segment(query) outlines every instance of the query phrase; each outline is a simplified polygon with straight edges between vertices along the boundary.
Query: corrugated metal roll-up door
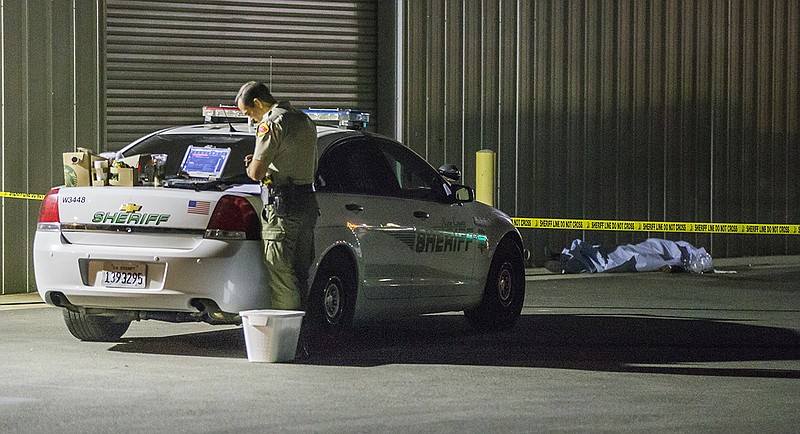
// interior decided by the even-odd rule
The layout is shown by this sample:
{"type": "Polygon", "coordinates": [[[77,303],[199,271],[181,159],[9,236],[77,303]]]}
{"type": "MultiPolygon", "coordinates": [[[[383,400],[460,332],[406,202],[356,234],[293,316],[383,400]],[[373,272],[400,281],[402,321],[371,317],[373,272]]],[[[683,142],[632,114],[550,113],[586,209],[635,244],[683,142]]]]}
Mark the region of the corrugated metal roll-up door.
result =
{"type": "Polygon", "coordinates": [[[105,63],[106,149],[116,150],[141,135],[167,126],[201,122],[200,107],[208,104],[231,103],[240,85],[252,79],[270,82],[276,98],[291,100],[297,107],[348,108],[373,111],[376,103],[376,59],[377,55],[376,0],[322,1],[283,0],[105,0],[105,63]]]}

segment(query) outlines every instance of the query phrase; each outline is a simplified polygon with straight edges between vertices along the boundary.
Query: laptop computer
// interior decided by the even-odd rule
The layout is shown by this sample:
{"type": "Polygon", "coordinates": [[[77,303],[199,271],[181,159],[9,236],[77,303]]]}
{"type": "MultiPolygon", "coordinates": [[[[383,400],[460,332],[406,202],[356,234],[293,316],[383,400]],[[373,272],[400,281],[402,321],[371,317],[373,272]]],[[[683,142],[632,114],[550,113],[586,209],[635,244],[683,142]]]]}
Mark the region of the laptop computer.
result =
{"type": "Polygon", "coordinates": [[[231,148],[219,148],[188,146],[180,167],[182,172],[187,174],[189,178],[201,180],[215,180],[220,178],[231,152],[231,148]]]}
{"type": "Polygon", "coordinates": [[[221,148],[189,146],[186,151],[180,166],[181,173],[189,178],[175,178],[166,180],[164,186],[167,187],[190,188],[198,188],[199,185],[220,179],[228,159],[231,153],[231,148],[221,148]]]}

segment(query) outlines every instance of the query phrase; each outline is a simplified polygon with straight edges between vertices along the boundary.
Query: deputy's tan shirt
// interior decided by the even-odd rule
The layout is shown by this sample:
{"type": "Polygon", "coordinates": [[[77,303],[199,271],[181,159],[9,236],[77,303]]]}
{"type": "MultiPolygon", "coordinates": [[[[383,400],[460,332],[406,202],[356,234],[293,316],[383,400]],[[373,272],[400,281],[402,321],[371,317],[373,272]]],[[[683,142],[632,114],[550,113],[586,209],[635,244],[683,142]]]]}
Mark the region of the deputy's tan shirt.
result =
{"type": "Polygon", "coordinates": [[[309,184],[313,182],[317,166],[317,151],[316,144],[317,136],[315,124],[305,113],[292,107],[288,102],[282,101],[265,114],[256,130],[256,142],[253,159],[259,160],[268,167],[267,176],[276,186],[291,182],[298,185],[309,184]]]}

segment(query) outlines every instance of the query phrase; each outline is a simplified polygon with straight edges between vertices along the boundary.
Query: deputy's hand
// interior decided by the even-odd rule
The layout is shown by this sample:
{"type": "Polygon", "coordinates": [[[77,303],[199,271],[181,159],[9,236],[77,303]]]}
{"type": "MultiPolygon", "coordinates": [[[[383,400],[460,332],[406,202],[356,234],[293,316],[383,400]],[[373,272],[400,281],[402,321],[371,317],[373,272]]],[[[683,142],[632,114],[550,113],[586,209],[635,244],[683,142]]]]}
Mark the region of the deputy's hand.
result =
{"type": "Polygon", "coordinates": [[[253,159],[253,154],[249,154],[245,156],[244,160],[244,164],[246,168],[249,166],[253,159]]]}

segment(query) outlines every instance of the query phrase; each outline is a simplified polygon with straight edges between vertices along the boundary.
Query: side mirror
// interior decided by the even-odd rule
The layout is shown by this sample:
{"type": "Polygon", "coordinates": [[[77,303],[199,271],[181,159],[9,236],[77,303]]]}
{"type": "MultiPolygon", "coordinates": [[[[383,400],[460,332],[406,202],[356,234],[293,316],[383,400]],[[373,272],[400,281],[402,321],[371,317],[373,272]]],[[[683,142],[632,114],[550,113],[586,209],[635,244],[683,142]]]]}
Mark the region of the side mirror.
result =
{"type": "Polygon", "coordinates": [[[445,164],[440,166],[438,170],[439,174],[449,179],[454,181],[458,181],[461,176],[461,172],[455,165],[451,164],[445,164]]]}
{"type": "Polygon", "coordinates": [[[454,202],[457,203],[473,202],[475,199],[475,192],[471,187],[457,184],[450,185],[453,190],[453,194],[454,202]]]}

